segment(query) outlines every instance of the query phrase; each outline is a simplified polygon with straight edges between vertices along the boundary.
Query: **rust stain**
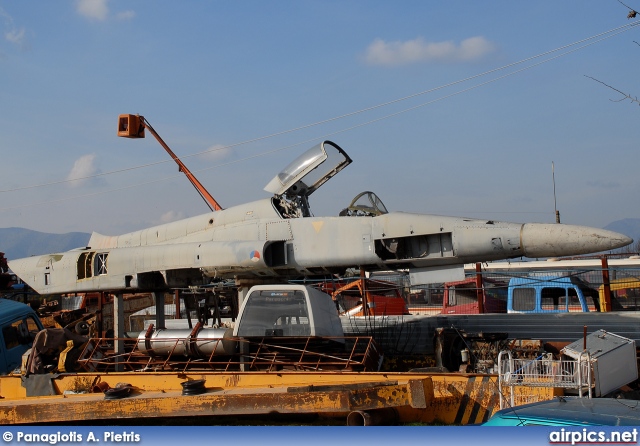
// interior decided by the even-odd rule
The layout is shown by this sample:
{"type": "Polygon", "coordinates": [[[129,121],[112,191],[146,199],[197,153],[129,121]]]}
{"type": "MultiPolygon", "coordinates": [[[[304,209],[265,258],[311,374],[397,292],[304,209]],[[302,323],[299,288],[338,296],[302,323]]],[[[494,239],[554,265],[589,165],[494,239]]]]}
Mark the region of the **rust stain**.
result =
{"type": "Polygon", "coordinates": [[[226,379],[225,384],[226,387],[237,387],[240,381],[240,376],[237,374],[232,374],[226,379]]]}

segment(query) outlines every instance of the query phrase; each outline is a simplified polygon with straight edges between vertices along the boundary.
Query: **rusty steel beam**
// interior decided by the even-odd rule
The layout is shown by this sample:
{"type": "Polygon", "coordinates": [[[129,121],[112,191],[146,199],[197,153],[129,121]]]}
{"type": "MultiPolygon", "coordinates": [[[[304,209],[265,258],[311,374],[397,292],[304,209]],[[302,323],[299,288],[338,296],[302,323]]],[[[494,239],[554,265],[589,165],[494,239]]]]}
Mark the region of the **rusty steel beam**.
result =
{"type": "MultiPolygon", "coordinates": [[[[94,373],[32,376],[23,381],[19,375],[0,376],[0,424],[28,424],[50,422],[67,422],[99,419],[107,420],[215,415],[267,415],[275,410],[279,413],[315,413],[327,416],[347,417],[350,412],[392,409],[399,422],[438,422],[446,424],[474,424],[487,419],[500,406],[496,375],[402,373],[326,372],[241,372],[235,373],[213,372],[181,373],[158,372],[94,373]],[[90,393],[116,387],[118,383],[129,383],[134,389],[129,397],[117,400],[105,400],[103,393],[90,393]],[[183,382],[203,380],[206,391],[203,395],[181,395],[183,382]],[[38,381],[35,386],[28,385],[31,379],[38,381]]],[[[551,399],[555,394],[554,389],[528,388],[528,401],[551,399]]]]}
{"type": "Polygon", "coordinates": [[[99,393],[57,396],[38,399],[13,400],[10,404],[0,403],[0,424],[19,424],[52,423],[85,420],[106,420],[195,416],[252,415],[265,415],[277,413],[305,414],[312,413],[326,413],[347,415],[351,412],[406,406],[411,408],[417,401],[420,410],[425,408],[425,388],[422,382],[415,380],[409,384],[373,383],[369,385],[362,384],[354,386],[347,385],[312,388],[246,389],[225,390],[221,388],[209,388],[205,394],[184,396],[179,391],[163,392],[142,392],[134,390],[130,396],[119,399],[109,400],[99,393]]]}

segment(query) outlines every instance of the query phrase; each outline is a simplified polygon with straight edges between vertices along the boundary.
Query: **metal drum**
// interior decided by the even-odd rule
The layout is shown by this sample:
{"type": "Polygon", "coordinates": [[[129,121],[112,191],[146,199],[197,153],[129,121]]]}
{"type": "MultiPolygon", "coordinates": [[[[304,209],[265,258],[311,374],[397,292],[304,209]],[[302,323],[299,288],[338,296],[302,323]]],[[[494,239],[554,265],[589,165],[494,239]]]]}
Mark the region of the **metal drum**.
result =
{"type": "Polygon", "coordinates": [[[208,357],[214,355],[230,355],[235,353],[236,349],[236,341],[232,339],[233,333],[233,329],[201,329],[193,338],[191,335],[192,330],[188,329],[162,329],[154,331],[147,339],[143,331],[138,336],[137,348],[140,352],[147,355],[166,356],[208,357]]]}

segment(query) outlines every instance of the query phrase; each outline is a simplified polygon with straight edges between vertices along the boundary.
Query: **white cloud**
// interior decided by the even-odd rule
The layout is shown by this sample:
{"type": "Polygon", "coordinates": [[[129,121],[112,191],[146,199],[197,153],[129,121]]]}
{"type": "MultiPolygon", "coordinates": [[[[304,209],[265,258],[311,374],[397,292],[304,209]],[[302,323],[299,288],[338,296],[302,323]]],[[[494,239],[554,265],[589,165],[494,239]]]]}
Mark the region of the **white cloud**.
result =
{"type": "Polygon", "coordinates": [[[13,21],[12,17],[9,15],[0,7],[0,16],[3,20],[7,26],[8,26],[12,25],[13,21]]]}
{"type": "Polygon", "coordinates": [[[199,155],[200,159],[211,161],[216,161],[220,160],[225,159],[231,156],[233,152],[232,149],[228,148],[221,144],[216,144],[211,146],[204,152],[199,155]]]}
{"type": "MultiPolygon", "coordinates": [[[[109,9],[108,4],[109,0],[76,0],[76,9],[77,13],[89,19],[103,21],[109,19],[109,9]]],[[[115,14],[115,18],[118,20],[132,20],[136,14],[134,10],[125,10],[115,14]]]]}
{"type": "Polygon", "coordinates": [[[465,62],[479,59],[495,50],[495,46],[484,37],[478,36],[462,40],[458,46],[453,41],[433,42],[427,42],[421,37],[412,40],[387,42],[381,39],[374,40],[367,49],[365,55],[366,62],[372,65],[404,65],[413,63],[434,61],[455,62],[465,62]]]}
{"type": "Polygon", "coordinates": [[[96,156],[95,154],[89,154],[81,157],[75,161],[73,166],[66,179],[69,180],[76,180],[69,183],[71,187],[78,187],[86,184],[90,177],[98,173],[99,173],[94,163],[96,156]]]}
{"type": "Polygon", "coordinates": [[[102,21],[106,19],[108,15],[109,11],[107,4],[108,0],[76,0],[76,11],[81,15],[88,18],[102,21]]]}
{"type": "Polygon", "coordinates": [[[15,44],[21,46],[24,44],[25,40],[25,28],[18,29],[20,30],[15,29],[5,32],[5,39],[10,42],[15,44]]]}
{"type": "Polygon", "coordinates": [[[119,20],[130,20],[134,18],[135,16],[135,12],[131,10],[127,10],[127,11],[120,12],[116,14],[116,18],[119,20]]]}
{"type": "Polygon", "coordinates": [[[174,221],[180,220],[185,218],[185,214],[181,211],[169,211],[165,213],[160,217],[160,223],[168,223],[174,221]]]}
{"type": "Polygon", "coordinates": [[[23,49],[27,48],[26,32],[25,28],[15,28],[12,17],[5,12],[1,7],[0,9],[0,18],[3,18],[5,30],[4,35],[5,40],[23,49]]]}

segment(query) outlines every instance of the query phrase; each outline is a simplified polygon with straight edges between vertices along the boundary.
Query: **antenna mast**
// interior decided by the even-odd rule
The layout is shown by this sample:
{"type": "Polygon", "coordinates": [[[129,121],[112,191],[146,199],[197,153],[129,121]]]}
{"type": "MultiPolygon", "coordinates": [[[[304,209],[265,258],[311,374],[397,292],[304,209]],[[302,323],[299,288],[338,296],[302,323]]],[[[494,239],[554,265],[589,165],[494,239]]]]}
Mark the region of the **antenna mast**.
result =
{"type": "Polygon", "coordinates": [[[554,209],[555,213],[556,223],[560,224],[560,214],[558,210],[557,209],[556,196],[555,175],[554,163],[552,160],[552,175],[553,187],[554,205],[554,209]]]}

